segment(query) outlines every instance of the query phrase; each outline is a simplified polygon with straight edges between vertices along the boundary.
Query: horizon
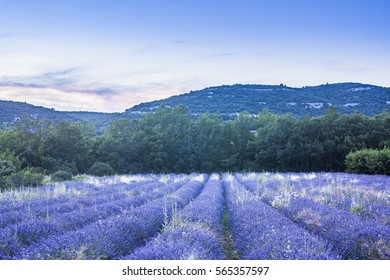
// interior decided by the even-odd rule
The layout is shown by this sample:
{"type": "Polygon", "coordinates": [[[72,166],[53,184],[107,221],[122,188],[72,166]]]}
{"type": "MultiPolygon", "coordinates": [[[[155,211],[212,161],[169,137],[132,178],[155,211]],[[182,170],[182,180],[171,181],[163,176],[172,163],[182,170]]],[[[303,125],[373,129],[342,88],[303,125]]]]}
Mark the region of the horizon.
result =
{"type": "Polygon", "coordinates": [[[390,7],[388,1],[310,1],[306,0],[292,1],[283,0],[273,1],[180,1],[176,0],[162,1],[151,0],[141,1],[68,1],[58,2],[44,0],[34,1],[21,0],[11,1],[0,0],[0,100],[11,100],[63,111],[122,112],[138,104],[215,86],[241,84],[278,85],[282,83],[290,87],[314,86],[352,81],[356,83],[390,87],[390,54],[387,49],[390,42],[390,23],[386,14],[390,7]]]}
{"type": "MultiPolygon", "coordinates": [[[[277,87],[282,85],[280,84],[273,84],[275,85],[267,84],[224,84],[226,85],[212,86],[206,87],[202,89],[198,90],[191,90],[184,93],[180,93],[176,95],[171,95],[166,98],[162,99],[158,99],[137,104],[122,111],[117,111],[107,112],[99,111],[71,110],[58,110],[52,107],[47,107],[30,103],[25,101],[10,100],[6,100],[0,99],[0,101],[11,102],[18,102],[23,103],[37,107],[42,107],[46,109],[51,109],[58,112],[74,112],[91,113],[114,114],[120,114],[125,113],[126,110],[131,109],[135,106],[139,105],[142,103],[146,103],[155,101],[159,101],[175,96],[183,95],[184,94],[188,94],[192,92],[201,91],[218,87],[247,86],[245,85],[252,86],[262,86],[277,87]]],[[[344,84],[355,84],[363,86],[370,86],[384,88],[390,88],[390,87],[384,87],[380,85],[366,84],[355,82],[348,82],[330,83],[326,82],[328,83],[318,85],[304,86],[306,85],[297,87],[284,84],[282,86],[290,88],[298,89],[302,89],[308,87],[315,87],[328,86],[344,84]]]]}

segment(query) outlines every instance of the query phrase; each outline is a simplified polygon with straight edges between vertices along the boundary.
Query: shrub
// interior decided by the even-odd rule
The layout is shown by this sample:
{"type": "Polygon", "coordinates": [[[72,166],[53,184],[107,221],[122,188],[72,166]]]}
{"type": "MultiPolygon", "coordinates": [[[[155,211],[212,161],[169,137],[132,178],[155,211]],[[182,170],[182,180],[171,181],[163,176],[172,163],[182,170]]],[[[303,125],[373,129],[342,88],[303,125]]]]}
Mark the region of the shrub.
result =
{"type": "Polygon", "coordinates": [[[78,172],[76,165],[74,162],[71,163],[58,158],[48,157],[44,157],[46,158],[43,158],[42,166],[46,173],[50,174],[53,173],[53,174],[58,171],[65,171],[72,174],[73,175],[77,174],[78,172]]]}
{"type": "Polygon", "coordinates": [[[1,152],[0,155],[0,161],[8,161],[12,163],[16,170],[15,171],[15,172],[20,170],[22,165],[20,160],[13,154],[9,152],[1,152]]]}
{"type": "Polygon", "coordinates": [[[44,179],[44,175],[42,174],[33,172],[29,170],[23,170],[18,172],[14,173],[7,177],[6,181],[10,187],[14,187],[15,188],[21,186],[37,186],[41,185],[44,179]]]}
{"type": "Polygon", "coordinates": [[[61,170],[56,172],[51,175],[51,180],[54,181],[59,182],[64,181],[68,181],[72,179],[72,174],[70,172],[64,171],[61,170]]]}
{"type": "Polygon", "coordinates": [[[381,150],[363,149],[355,152],[351,152],[346,156],[345,163],[347,172],[354,173],[375,174],[379,174],[390,175],[390,148],[385,148],[381,150]]]}
{"type": "Polygon", "coordinates": [[[104,176],[113,175],[114,173],[114,171],[112,167],[107,163],[100,162],[96,162],[89,168],[88,173],[89,174],[95,176],[104,176]]]}
{"type": "Polygon", "coordinates": [[[0,160],[0,189],[4,189],[8,187],[7,178],[10,175],[15,172],[16,172],[16,168],[12,162],[8,160],[0,160]]]}
{"type": "Polygon", "coordinates": [[[6,176],[10,175],[15,172],[16,172],[16,168],[12,162],[8,160],[0,160],[0,178],[6,176]]]}

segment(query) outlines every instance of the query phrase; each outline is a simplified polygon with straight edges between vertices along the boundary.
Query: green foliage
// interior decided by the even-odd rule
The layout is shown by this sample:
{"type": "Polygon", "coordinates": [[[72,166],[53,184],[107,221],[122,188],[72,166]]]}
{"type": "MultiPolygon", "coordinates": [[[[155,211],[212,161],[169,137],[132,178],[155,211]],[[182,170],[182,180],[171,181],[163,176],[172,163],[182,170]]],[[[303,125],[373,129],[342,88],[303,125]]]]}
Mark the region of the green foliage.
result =
{"type": "Polygon", "coordinates": [[[91,155],[92,143],[92,136],[93,132],[92,128],[87,125],[80,123],[61,122],[61,123],[51,127],[49,131],[49,136],[46,142],[47,149],[45,153],[46,156],[56,159],[61,159],[61,161],[57,163],[57,170],[65,170],[74,174],[74,171],[68,169],[73,169],[73,165],[79,173],[84,173],[93,162],[93,159],[91,155]],[[63,169],[66,165],[67,169],[63,169]]]}
{"type": "Polygon", "coordinates": [[[141,152],[139,148],[140,143],[135,142],[135,138],[137,129],[137,121],[133,121],[126,119],[119,119],[112,123],[108,129],[104,133],[104,134],[96,138],[94,142],[94,146],[95,160],[109,163],[112,168],[117,172],[122,174],[132,172],[132,171],[139,172],[137,169],[137,161],[141,160],[141,152]],[[129,164],[131,162],[134,164],[129,164]]]}
{"type": "Polygon", "coordinates": [[[58,171],[65,171],[69,173],[74,175],[78,173],[78,170],[76,166],[75,162],[69,162],[59,157],[55,157],[47,156],[42,159],[42,167],[46,174],[52,174],[58,171]]]}
{"type": "Polygon", "coordinates": [[[20,160],[22,168],[33,167],[40,167],[41,165],[42,158],[49,147],[47,146],[47,142],[49,135],[50,122],[42,122],[37,120],[21,119],[10,129],[4,132],[1,138],[1,147],[3,151],[11,153],[20,160]]]}
{"type": "Polygon", "coordinates": [[[364,149],[353,152],[348,153],[345,160],[346,170],[347,172],[356,173],[375,174],[379,174],[390,175],[390,148],[385,148],[380,150],[370,149],[364,149]]]}
{"type": "Polygon", "coordinates": [[[72,123],[66,122],[56,123],[48,121],[42,121],[27,119],[21,119],[11,128],[5,131],[0,134],[0,147],[4,153],[10,153],[19,159],[21,168],[34,168],[43,172],[52,173],[59,170],[64,170],[73,173],[84,173],[93,162],[93,158],[91,153],[93,144],[93,129],[87,125],[80,123],[72,123]]]}
{"type": "Polygon", "coordinates": [[[190,140],[188,148],[188,159],[190,163],[190,169],[209,173],[216,171],[222,170],[221,161],[224,155],[222,150],[224,141],[223,137],[224,123],[218,115],[203,114],[194,122],[190,128],[190,140]]]}
{"type": "Polygon", "coordinates": [[[24,170],[14,173],[7,177],[7,184],[11,187],[15,188],[21,186],[37,186],[41,185],[44,179],[44,175],[39,173],[34,172],[29,170],[24,170]]]}
{"type": "Polygon", "coordinates": [[[388,120],[389,115],[386,113],[373,117],[364,116],[360,114],[344,115],[339,114],[335,109],[331,107],[324,116],[317,118],[308,117],[300,120],[287,116],[277,116],[272,117],[267,112],[260,114],[256,122],[259,126],[256,132],[256,136],[252,144],[255,154],[256,170],[287,171],[345,171],[344,158],[351,151],[358,150],[366,147],[373,148],[381,148],[385,142],[390,136],[390,123],[388,120]]]}
{"type": "Polygon", "coordinates": [[[56,182],[67,181],[72,180],[72,173],[65,171],[64,171],[61,170],[54,173],[50,176],[51,180],[56,182]]]}
{"type": "MultiPolygon", "coordinates": [[[[5,152],[0,152],[0,160],[10,161],[14,166],[16,170],[14,171],[17,171],[21,169],[21,163],[19,159],[13,154],[7,151],[5,152]]],[[[0,132],[1,134],[1,130],[0,132]]]]}
{"type": "Polygon", "coordinates": [[[188,158],[189,150],[191,144],[190,131],[191,119],[189,118],[187,108],[183,106],[179,106],[175,108],[162,107],[154,114],[149,114],[137,121],[121,120],[116,122],[97,140],[96,147],[96,158],[98,160],[110,163],[114,169],[122,173],[130,172],[135,173],[153,172],[157,173],[172,172],[189,172],[190,164],[188,158]]]}
{"type": "Polygon", "coordinates": [[[104,176],[113,175],[114,173],[114,171],[111,166],[107,163],[99,162],[95,162],[88,170],[88,174],[95,176],[104,176]]]}
{"type": "MultiPolygon", "coordinates": [[[[386,112],[370,117],[359,114],[342,115],[333,107],[329,107],[325,115],[318,117],[295,118],[291,115],[278,115],[264,109],[259,115],[252,115],[246,112],[240,113],[236,119],[226,121],[218,114],[191,115],[184,105],[173,108],[162,106],[154,113],[150,113],[137,120],[119,119],[111,124],[103,134],[96,136],[92,127],[82,123],[54,122],[21,119],[12,129],[0,130],[0,160],[12,162],[15,172],[26,169],[47,174],[52,174],[58,171],[65,171],[74,175],[87,172],[99,176],[129,173],[174,173],[244,171],[345,171],[345,157],[349,152],[364,149],[381,149],[390,144],[390,115],[386,112]]],[[[371,167],[379,159],[375,158],[370,164],[371,167]]],[[[10,175],[3,175],[3,181],[10,175]]]]}
{"type": "Polygon", "coordinates": [[[250,147],[250,143],[254,140],[254,134],[251,132],[252,128],[252,119],[249,114],[250,113],[245,112],[240,114],[236,120],[229,121],[224,128],[223,137],[222,151],[223,157],[221,160],[221,164],[224,170],[233,171],[243,170],[247,170],[250,162],[253,156],[253,151],[250,147]]]}
{"type": "Polygon", "coordinates": [[[186,172],[188,165],[186,156],[187,148],[191,140],[189,137],[190,119],[188,116],[188,109],[182,105],[174,108],[170,108],[161,106],[155,114],[149,114],[139,121],[138,128],[134,137],[143,154],[141,156],[146,168],[152,172],[158,173],[175,172],[186,172]]]}
{"type": "Polygon", "coordinates": [[[8,160],[0,160],[0,178],[3,177],[10,175],[15,172],[16,172],[16,168],[12,162],[8,160]]]}
{"type": "Polygon", "coordinates": [[[11,175],[12,173],[16,172],[16,168],[12,162],[8,160],[0,160],[0,190],[3,189],[7,188],[9,186],[7,182],[7,177],[11,175]]]}

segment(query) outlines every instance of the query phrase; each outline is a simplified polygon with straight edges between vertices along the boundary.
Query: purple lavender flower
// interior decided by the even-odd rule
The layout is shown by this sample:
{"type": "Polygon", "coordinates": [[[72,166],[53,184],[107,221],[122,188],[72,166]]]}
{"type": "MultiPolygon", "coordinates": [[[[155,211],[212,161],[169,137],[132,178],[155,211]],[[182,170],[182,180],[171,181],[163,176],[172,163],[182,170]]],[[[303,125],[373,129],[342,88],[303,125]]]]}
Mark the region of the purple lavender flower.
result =
{"type": "Polygon", "coordinates": [[[223,206],[224,200],[221,182],[216,180],[209,180],[205,185],[201,194],[174,217],[171,222],[163,232],[144,246],[137,249],[130,255],[122,257],[122,259],[165,259],[169,260],[192,259],[223,259],[223,254],[220,246],[221,232],[221,226],[220,221],[223,214],[223,206]]]}
{"type": "Polygon", "coordinates": [[[340,257],[332,251],[330,246],[326,241],[311,235],[306,231],[298,227],[285,217],[255,197],[236,181],[225,182],[225,186],[227,195],[227,202],[234,241],[242,259],[301,259],[305,260],[312,259],[337,259],[340,257]]]}
{"type": "MultiPolygon", "coordinates": [[[[128,212],[123,213],[119,215],[115,215],[103,220],[95,222],[76,231],[70,231],[60,236],[54,235],[22,250],[15,258],[26,259],[110,259],[117,258],[123,255],[128,254],[138,247],[144,244],[152,237],[156,235],[163,225],[165,218],[170,218],[175,206],[179,209],[187,204],[198,195],[204,184],[194,181],[185,184],[175,192],[163,198],[156,199],[149,202],[128,212]]],[[[173,183],[171,188],[176,190],[178,183],[173,183]]]]}

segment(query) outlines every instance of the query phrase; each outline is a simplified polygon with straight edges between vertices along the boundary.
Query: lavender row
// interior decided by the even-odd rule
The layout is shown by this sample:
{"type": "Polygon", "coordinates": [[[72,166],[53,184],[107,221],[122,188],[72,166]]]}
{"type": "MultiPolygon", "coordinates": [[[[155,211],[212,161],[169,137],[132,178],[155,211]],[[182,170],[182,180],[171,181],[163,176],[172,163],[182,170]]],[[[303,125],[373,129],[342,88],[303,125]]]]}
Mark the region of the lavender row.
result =
{"type": "Polygon", "coordinates": [[[289,173],[285,174],[268,174],[265,176],[262,174],[257,174],[251,178],[249,187],[251,191],[261,196],[264,201],[277,203],[277,200],[287,196],[304,197],[311,198],[317,202],[333,207],[350,212],[361,217],[374,220],[385,225],[390,225],[390,181],[389,177],[377,175],[355,175],[340,173],[312,173],[308,174],[304,173],[289,173]]]}
{"type": "Polygon", "coordinates": [[[241,259],[300,259],[304,260],[317,259],[337,259],[340,257],[332,251],[330,245],[325,241],[320,238],[311,235],[306,231],[296,225],[288,219],[255,197],[235,180],[233,181],[226,181],[224,184],[226,189],[228,210],[230,222],[236,247],[241,256],[241,259]]]}
{"type": "Polygon", "coordinates": [[[145,244],[148,240],[156,235],[161,228],[165,220],[171,217],[173,209],[180,209],[186,205],[189,201],[197,196],[203,187],[202,183],[198,181],[193,181],[185,184],[174,193],[165,197],[149,202],[128,212],[119,215],[115,215],[102,221],[98,221],[79,230],[68,232],[62,235],[54,235],[50,237],[21,250],[20,254],[14,257],[17,259],[114,259],[130,253],[136,248],[145,244]]]}
{"type": "Polygon", "coordinates": [[[141,185],[133,189],[133,195],[125,198],[114,200],[111,199],[104,203],[96,203],[90,207],[63,214],[57,213],[50,216],[50,220],[57,222],[65,230],[75,230],[97,220],[101,220],[113,215],[124,213],[151,200],[155,199],[175,191],[182,185],[178,183],[167,185],[157,182],[155,183],[150,183],[146,185],[141,185]]]}
{"type": "Polygon", "coordinates": [[[390,226],[390,204],[377,201],[371,201],[367,200],[361,196],[357,195],[350,197],[345,197],[341,199],[339,197],[335,197],[335,195],[330,194],[323,200],[315,200],[322,204],[337,208],[338,209],[350,212],[364,219],[370,219],[387,226],[390,226]]]}
{"type": "Polygon", "coordinates": [[[331,174],[314,174],[313,178],[302,178],[297,180],[303,193],[299,196],[308,197],[313,197],[317,202],[351,212],[364,218],[372,219],[384,224],[390,225],[390,220],[389,216],[390,210],[390,180],[388,176],[373,175],[331,174]]]}
{"type": "Polygon", "coordinates": [[[390,259],[390,228],[371,220],[363,219],[346,211],[341,210],[318,203],[310,199],[304,198],[293,197],[285,204],[278,205],[278,209],[288,217],[294,221],[302,225],[311,232],[322,237],[332,243],[342,256],[347,259],[390,259]]]}
{"type": "Polygon", "coordinates": [[[254,192],[293,221],[301,225],[312,233],[322,237],[330,242],[344,259],[390,259],[390,228],[371,219],[365,219],[352,213],[314,201],[312,198],[300,197],[292,192],[281,192],[281,187],[276,184],[269,182],[265,184],[259,184],[255,181],[243,181],[247,189],[254,192]],[[272,190],[272,186],[278,186],[272,190]]]}
{"type": "Polygon", "coordinates": [[[222,185],[219,180],[209,180],[205,185],[201,194],[181,211],[171,222],[166,230],[159,235],[144,246],[139,248],[133,253],[122,258],[134,260],[139,259],[143,260],[160,259],[174,260],[191,259],[223,259],[223,254],[220,246],[221,234],[221,229],[220,222],[222,218],[224,201],[223,194],[222,185]]]}
{"type": "Polygon", "coordinates": [[[171,229],[158,236],[141,249],[136,251],[132,254],[126,256],[120,259],[129,260],[214,260],[223,259],[223,256],[221,248],[219,244],[219,236],[216,232],[201,224],[193,223],[185,223],[175,226],[171,229]]]}
{"type": "MultiPolygon", "coordinates": [[[[71,211],[72,208],[69,209],[68,203],[73,203],[79,207],[90,206],[92,196],[99,203],[106,198],[117,199],[125,197],[125,195],[118,192],[118,185],[110,185],[109,188],[99,188],[93,185],[80,182],[68,182],[56,186],[50,185],[37,188],[24,188],[19,191],[22,192],[26,192],[25,196],[28,196],[23,199],[13,199],[2,201],[2,209],[0,212],[0,218],[6,215],[10,212],[19,213],[34,212],[38,209],[46,207],[50,210],[60,209],[58,211],[71,211]]],[[[138,185],[136,183],[131,185],[125,185],[128,189],[138,185]]]]}
{"type": "Polygon", "coordinates": [[[181,218],[188,221],[192,222],[196,222],[204,224],[211,228],[215,229],[218,233],[222,230],[220,221],[221,221],[223,214],[224,197],[223,196],[223,188],[222,184],[220,180],[210,179],[205,185],[204,189],[197,199],[193,201],[186,207],[185,207],[181,213],[181,218]]]}
{"type": "MultiPolygon", "coordinates": [[[[107,191],[101,190],[98,196],[91,196],[80,198],[77,197],[72,200],[57,204],[53,201],[50,205],[43,202],[42,204],[35,204],[35,207],[30,207],[17,211],[10,211],[1,215],[0,220],[0,228],[4,228],[26,222],[34,222],[38,219],[48,219],[52,217],[57,217],[64,214],[73,215],[78,212],[89,212],[93,209],[97,209],[97,205],[104,205],[112,202],[116,200],[120,200],[125,201],[129,196],[129,194],[123,193],[116,193],[111,190],[107,191]]],[[[125,187],[130,190],[131,188],[131,195],[136,195],[140,193],[149,191],[154,188],[163,184],[158,182],[156,183],[151,183],[144,185],[132,185],[122,186],[122,192],[125,187]]]]}
{"type": "Polygon", "coordinates": [[[119,198],[124,197],[124,192],[130,192],[135,187],[152,182],[153,181],[149,181],[140,183],[136,182],[128,183],[124,183],[118,182],[105,185],[101,182],[99,186],[83,182],[71,182],[61,183],[57,185],[48,185],[37,188],[22,188],[15,192],[24,193],[24,197],[22,199],[18,198],[18,195],[12,196],[7,199],[2,199],[2,201],[0,213],[4,214],[8,211],[21,211],[29,209],[39,208],[43,205],[51,207],[60,207],[61,205],[70,201],[79,201],[81,206],[89,201],[91,197],[98,199],[105,197],[119,198]]]}
{"type": "Polygon", "coordinates": [[[0,208],[0,212],[3,213],[10,210],[15,211],[26,209],[27,206],[31,208],[44,203],[48,201],[56,203],[62,203],[74,198],[75,196],[80,197],[84,197],[89,194],[94,195],[97,193],[102,191],[102,188],[85,182],[68,182],[42,186],[37,188],[29,187],[21,187],[16,190],[6,191],[2,193],[2,202],[0,208]]]}
{"type": "Polygon", "coordinates": [[[111,216],[123,214],[131,210],[136,207],[146,203],[151,200],[155,199],[175,191],[181,186],[178,182],[163,187],[159,182],[154,184],[149,184],[148,187],[154,187],[151,191],[142,193],[133,197],[116,201],[110,201],[106,203],[83,209],[74,212],[55,215],[51,216],[50,219],[36,219],[32,221],[28,221],[23,223],[0,230],[0,233],[7,242],[0,247],[0,259],[3,251],[3,258],[7,257],[11,257],[15,255],[23,248],[43,239],[53,235],[60,235],[64,232],[77,230],[97,221],[103,221],[111,216]]]}
{"type": "Polygon", "coordinates": [[[47,185],[37,188],[25,187],[21,187],[15,190],[7,191],[0,194],[0,213],[4,213],[10,210],[15,211],[26,209],[26,206],[32,208],[36,205],[57,203],[61,204],[69,200],[74,200],[75,197],[83,199],[91,196],[98,197],[101,195],[105,196],[110,193],[114,194],[127,190],[133,186],[136,186],[152,182],[156,182],[160,179],[171,182],[177,179],[183,180],[183,176],[173,175],[150,175],[141,175],[119,176],[96,178],[92,177],[87,179],[83,182],[69,182],[47,185]]]}

